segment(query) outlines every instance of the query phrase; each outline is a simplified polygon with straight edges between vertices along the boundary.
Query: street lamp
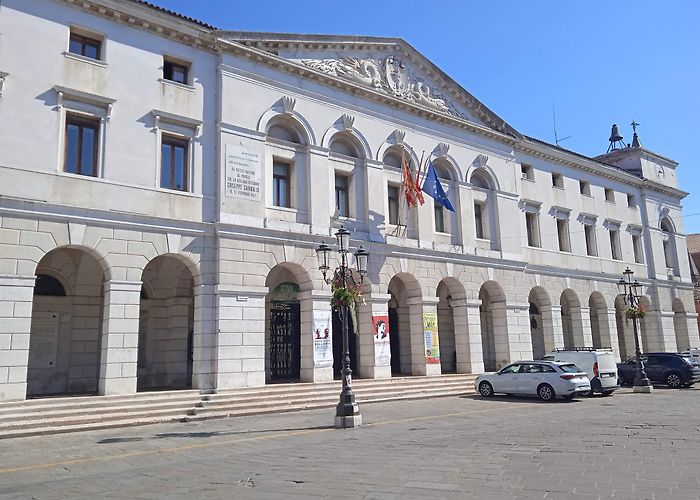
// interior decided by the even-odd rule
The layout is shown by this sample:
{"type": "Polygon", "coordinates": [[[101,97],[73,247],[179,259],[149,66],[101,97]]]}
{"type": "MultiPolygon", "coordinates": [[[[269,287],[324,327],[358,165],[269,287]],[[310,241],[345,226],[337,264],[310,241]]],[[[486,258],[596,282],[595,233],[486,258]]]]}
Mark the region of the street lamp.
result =
{"type": "MultiPolygon", "coordinates": [[[[347,289],[349,283],[355,287],[361,286],[367,273],[367,269],[369,253],[361,247],[354,253],[355,263],[360,279],[358,284],[348,264],[348,257],[350,242],[350,232],[341,226],[335,235],[337,239],[338,252],[340,256],[340,265],[335,269],[331,278],[327,276],[330,269],[330,256],[332,249],[323,242],[316,250],[319,263],[319,269],[322,273],[324,281],[328,284],[335,283],[338,288],[347,289]]],[[[335,427],[340,428],[357,427],[361,425],[362,420],[359,407],[355,400],[355,396],[352,390],[352,371],[350,365],[348,324],[349,304],[345,302],[340,305],[342,326],[343,346],[342,390],[340,396],[340,400],[336,408],[335,427]]]]}
{"type": "Polygon", "coordinates": [[[642,286],[633,276],[634,272],[627,267],[623,276],[617,283],[620,293],[624,298],[624,302],[632,311],[631,316],[635,343],[636,373],[633,384],[635,392],[649,393],[653,390],[644,368],[644,363],[641,357],[640,344],[638,334],[637,320],[639,315],[639,303],[640,293],[642,286]]]}

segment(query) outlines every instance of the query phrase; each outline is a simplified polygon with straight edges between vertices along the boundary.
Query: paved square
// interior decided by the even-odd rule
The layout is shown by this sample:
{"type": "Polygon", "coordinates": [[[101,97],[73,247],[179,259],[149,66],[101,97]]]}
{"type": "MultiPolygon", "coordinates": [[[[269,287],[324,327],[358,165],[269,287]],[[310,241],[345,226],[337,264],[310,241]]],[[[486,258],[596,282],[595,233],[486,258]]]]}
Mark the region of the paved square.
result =
{"type": "Polygon", "coordinates": [[[367,405],[361,406],[366,425],[360,429],[333,430],[333,409],[183,424],[169,424],[0,441],[0,499],[191,498],[404,498],[632,498],[637,499],[700,498],[700,389],[674,390],[659,389],[652,395],[635,395],[627,388],[611,397],[541,403],[532,399],[464,397],[367,405]]]}

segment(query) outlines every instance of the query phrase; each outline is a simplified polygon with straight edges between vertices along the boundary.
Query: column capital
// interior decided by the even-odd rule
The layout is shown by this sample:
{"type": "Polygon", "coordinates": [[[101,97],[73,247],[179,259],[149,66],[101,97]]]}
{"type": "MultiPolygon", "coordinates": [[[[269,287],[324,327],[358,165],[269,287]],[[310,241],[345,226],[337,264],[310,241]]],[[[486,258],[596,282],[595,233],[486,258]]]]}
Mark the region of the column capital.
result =
{"type": "Polygon", "coordinates": [[[142,281],[113,280],[109,280],[104,282],[104,291],[107,292],[123,291],[124,292],[136,292],[140,293],[142,285],[142,281]]]}

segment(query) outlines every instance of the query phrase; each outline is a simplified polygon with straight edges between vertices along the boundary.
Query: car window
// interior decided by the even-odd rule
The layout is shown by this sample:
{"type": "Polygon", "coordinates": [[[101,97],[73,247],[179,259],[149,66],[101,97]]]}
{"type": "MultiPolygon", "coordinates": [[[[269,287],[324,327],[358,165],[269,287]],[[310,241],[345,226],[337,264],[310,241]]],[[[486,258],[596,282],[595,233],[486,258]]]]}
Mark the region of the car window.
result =
{"type": "Polygon", "coordinates": [[[649,358],[646,362],[647,364],[652,365],[663,364],[663,360],[662,358],[658,356],[651,355],[647,357],[649,358]]]}
{"type": "Polygon", "coordinates": [[[560,367],[564,372],[569,373],[577,373],[582,371],[575,365],[573,364],[563,364],[565,365],[560,365],[560,367]]]}
{"type": "Polygon", "coordinates": [[[500,373],[506,374],[511,373],[517,373],[520,368],[521,364],[513,364],[508,366],[507,366],[500,371],[500,373]]]}
{"type": "Polygon", "coordinates": [[[552,366],[548,365],[540,365],[541,371],[544,373],[555,373],[556,371],[552,366]]]}
{"type": "Polygon", "coordinates": [[[540,365],[536,364],[522,364],[519,373],[540,373],[540,365]]]}

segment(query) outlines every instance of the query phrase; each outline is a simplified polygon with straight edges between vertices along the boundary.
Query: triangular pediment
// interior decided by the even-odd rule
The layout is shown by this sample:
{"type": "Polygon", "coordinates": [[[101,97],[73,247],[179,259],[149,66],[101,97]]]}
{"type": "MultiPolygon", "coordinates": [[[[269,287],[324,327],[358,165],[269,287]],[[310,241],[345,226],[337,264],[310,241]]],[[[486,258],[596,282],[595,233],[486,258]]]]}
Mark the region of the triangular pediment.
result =
{"type": "Polygon", "coordinates": [[[430,111],[483,126],[516,137],[521,135],[406,42],[400,39],[367,37],[351,37],[320,35],[303,35],[264,33],[219,32],[219,37],[260,49],[298,65],[390,98],[430,111]]]}

